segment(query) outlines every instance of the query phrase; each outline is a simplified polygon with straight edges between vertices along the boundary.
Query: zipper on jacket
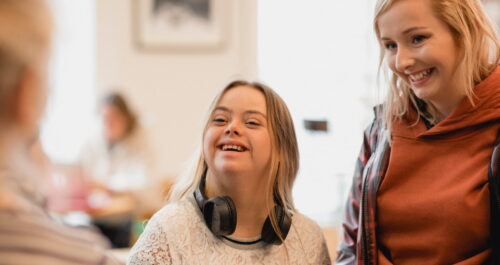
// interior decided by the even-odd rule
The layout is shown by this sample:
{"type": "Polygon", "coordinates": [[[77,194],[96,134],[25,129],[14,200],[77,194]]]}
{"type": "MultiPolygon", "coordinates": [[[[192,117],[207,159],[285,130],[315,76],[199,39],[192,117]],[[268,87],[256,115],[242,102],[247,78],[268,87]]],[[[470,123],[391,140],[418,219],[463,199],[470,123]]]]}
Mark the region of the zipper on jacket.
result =
{"type": "Polygon", "coordinates": [[[364,179],[364,184],[362,190],[362,205],[363,209],[362,213],[363,219],[362,218],[363,226],[363,241],[362,239],[363,247],[363,260],[365,265],[369,265],[370,261],[368,255],[369,251],[368,250],[370,237],[369,236],[369,229],[367,219],[368,212],[367,201],[367,189],[368,183],[367,179],[364,179]]]}
{"type": "MultiPolygon", "coordinates": [[[[368,208],[368,188],[369,182],[368,177],[371,174],[366,174],[363,180],[361,204],[362,210],[362,225],[363,229],[362,234],[362,253],[363,257],[362,258],[364,265],[369,265],[374,264],[370,256],[369,256],[371,244],[371,239],[369,223],[367,219],[369,211],[368,208]]],[[[376,138],[375,136],[371,145],[373,149],[372,150],[370,157],[374,156],[376,152],[374,151],[379,149],[379,141],[383,141],[384,144],[388,140],[386,140],[381,133],[383,127],[382,120],[378,118],[378,114],[381,109],[376,109],[375,114],[377,121],[371,129],[375,131],[376,138]],[[378,139],[381,137],[382,135],[382,139],[378,139]]],[[[374,170],[373,163],[370,167],[370,171],[374,170]]],[[[378,190],[379,184],[376,184],[378,190]]],[[[387,153],[384,151],[384,156],[387,153]]],[[[385,151],[385,146],[383,147],[385,151]]]]}

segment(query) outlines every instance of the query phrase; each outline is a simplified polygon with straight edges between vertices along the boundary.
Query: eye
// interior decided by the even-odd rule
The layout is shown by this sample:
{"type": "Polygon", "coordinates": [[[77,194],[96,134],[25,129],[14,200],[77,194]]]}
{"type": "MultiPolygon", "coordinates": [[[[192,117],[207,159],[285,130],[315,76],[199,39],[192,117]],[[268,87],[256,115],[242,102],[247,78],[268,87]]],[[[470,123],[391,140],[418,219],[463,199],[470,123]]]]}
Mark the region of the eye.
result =
{"type": "Polygon", "coordinates": [[[414,44],[418,44],[422,42],[428,38],[427,36],[421,35],[417,35],[413,37],[412,42],[414,44]]]}
{"type": "Polygon", "coordinates": [[[224,125],[227,121],[227,119],[222,117],[214,117],[213,120],[212,120],[214,124],[219,125],[224,125]]]}
{"type": "Polygon", "coordinates": [[[390,51],[397,49],[397,44],[393,42],[388,42],[384,44],[385,48],[390,51]]]}
{"type": "Polygon", "coordinates": [[[256,126],[254,127],[259,126],[261,125],[258,121],[252,120],[250,120],[245,123],[250,126],[256,126]]]}

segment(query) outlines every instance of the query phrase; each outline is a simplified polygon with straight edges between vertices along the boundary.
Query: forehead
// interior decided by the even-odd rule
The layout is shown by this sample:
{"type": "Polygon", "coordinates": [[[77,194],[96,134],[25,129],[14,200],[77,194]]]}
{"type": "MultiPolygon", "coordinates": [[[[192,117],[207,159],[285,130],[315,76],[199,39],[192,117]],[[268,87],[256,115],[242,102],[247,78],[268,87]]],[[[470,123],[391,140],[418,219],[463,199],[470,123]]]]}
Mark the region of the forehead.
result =
{"type": "Polygon", "coordinates": [[[380,15],[377,20],[377,25],[379,29],[381,37],[397,33],[400,33],[409,28],[418,27],[433,28],[439,24],[443,24],[435,15],[431,4],[431,0],[400,0],[394,2],[391,6],[380,15]]]}
{"type": "Polygon", "coordinates": [[[120,110],[115,106],[112,104],[104,104],[101,109],[102,113],[105,115],[122,116],[122,114],[120,110]]]}
{"type": "Polygon", "coordinates": [[[248,86],[237,86],[226,91],[222,96],[217,105],[217,107],[223,107],[233,111],[240,110],[245,111],[250,110],[254,110],[266,114],[266,101],[264,96],[262,92],[254,87],[248,86]]]}

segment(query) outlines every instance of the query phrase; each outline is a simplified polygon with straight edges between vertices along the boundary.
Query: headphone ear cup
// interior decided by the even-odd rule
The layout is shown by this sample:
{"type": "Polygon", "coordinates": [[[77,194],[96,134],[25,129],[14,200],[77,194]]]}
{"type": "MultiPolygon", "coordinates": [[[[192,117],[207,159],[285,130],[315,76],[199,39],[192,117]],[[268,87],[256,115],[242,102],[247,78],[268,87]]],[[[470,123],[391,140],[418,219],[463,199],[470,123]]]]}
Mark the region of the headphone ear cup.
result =
{"type": "MultiPolygon", "coordinates": [[[[276,216],[279,228],[283,238],[283,240],[286,239],[292,223],[291,216],[287,215],[284,208],[278,205],[276,205],[274,209],[276,216]]],[[[274,229],[273,229],[270,217],[267,217],[263,226],[261,234],[262,241],[263,241],[269,244],[273,244],[278,245],[282,243],[282,241],[279,237],[274,229]]]]}
{"type": "Polygon", "coordinates": [[[232,200],[232,199],[226,196],[220,196],[209,199],[205,202],[202,210],[205,221],[207,225],[214,234],[218,236],[227,235],[234,233],[236,226],[236,222],[237,218],[236,209],[232,200]]]}

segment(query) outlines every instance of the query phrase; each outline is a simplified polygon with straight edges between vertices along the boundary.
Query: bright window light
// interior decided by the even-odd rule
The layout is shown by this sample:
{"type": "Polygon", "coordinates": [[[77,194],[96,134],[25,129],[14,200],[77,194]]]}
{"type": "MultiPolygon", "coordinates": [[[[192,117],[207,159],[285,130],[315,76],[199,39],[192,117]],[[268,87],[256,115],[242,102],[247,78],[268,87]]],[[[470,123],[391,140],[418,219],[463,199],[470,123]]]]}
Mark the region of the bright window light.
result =
{"type": "Polygon", "coordinates": [[[71,163],[76,161],[80,149],[90,130],[94,125],[93,114],[96,89],[95,71],[96,67],[95,38],[95,1],[79,0],[68,1],[64,0],[50,0],[55,18],[56,28],[51,66],[50,94],[46,112],[41,131],[41,141],[45,151],[52,160],[57,163],[71,163]]]}

